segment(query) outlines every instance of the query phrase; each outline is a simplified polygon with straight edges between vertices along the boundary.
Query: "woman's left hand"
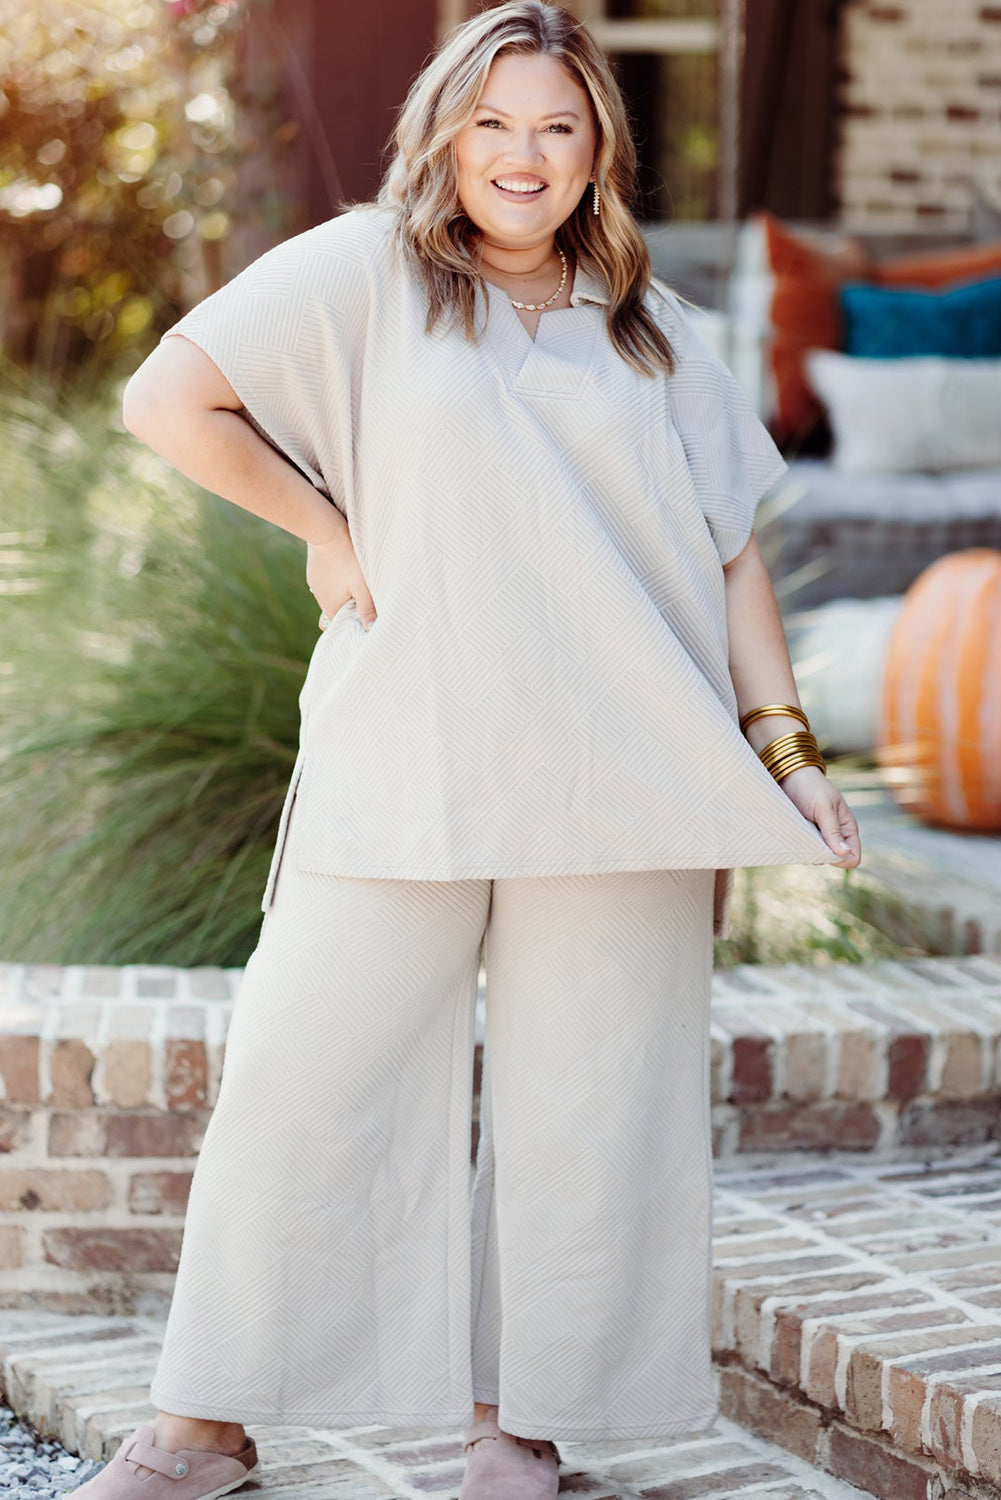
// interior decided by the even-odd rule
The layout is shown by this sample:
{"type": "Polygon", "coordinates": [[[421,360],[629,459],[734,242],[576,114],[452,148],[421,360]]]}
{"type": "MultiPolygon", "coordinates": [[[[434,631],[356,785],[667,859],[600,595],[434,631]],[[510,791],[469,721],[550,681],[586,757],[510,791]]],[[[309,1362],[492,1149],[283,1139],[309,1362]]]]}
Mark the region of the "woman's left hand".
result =
{"type": "Polygon", "coordinates": [[[818,766],[804,766],[790,773],[779,784],[804,816],[814,823],[833,852],[840,857],[833,863],[843,868],[854,868],[860,863],[861,851],[857,822],[842,794],[818,766]]]}

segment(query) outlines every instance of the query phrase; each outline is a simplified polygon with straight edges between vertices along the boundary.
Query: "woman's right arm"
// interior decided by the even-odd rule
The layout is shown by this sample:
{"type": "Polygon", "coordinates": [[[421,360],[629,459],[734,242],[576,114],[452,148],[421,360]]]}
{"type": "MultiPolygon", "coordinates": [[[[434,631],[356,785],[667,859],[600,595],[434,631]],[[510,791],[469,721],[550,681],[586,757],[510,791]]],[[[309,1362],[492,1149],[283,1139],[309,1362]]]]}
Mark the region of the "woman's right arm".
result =
{"type": "Polygon", "coordinates": [[[353,596],[366,628],[375,617],[375,609],[352,546],[345,517],[307,478],[285,460],[239,413],[243,404],[216,364],[192,341],[181,335],[163,339],[131,377],[124,389],[122,416],[125,427],[178,470],[208,490],[308,542],[307,582],[322,609],[330,616],[353,596]]]}

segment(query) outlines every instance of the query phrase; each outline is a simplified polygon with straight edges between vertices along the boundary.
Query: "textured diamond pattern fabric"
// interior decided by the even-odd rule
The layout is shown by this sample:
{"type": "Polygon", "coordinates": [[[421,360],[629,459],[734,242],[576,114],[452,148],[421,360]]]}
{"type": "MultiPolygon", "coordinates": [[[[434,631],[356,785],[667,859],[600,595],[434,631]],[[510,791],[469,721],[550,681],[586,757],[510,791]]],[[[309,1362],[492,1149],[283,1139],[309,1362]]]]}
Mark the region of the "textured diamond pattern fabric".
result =
{"type": "Polygon", "coordinates": [[[617,355],[604,330],[606,288],[579,266],[569,307],[543,312],[533,341],[503,292],[490,286],[474,343],[444,320],[427,335],[424,291],[393,251],[391,209],[353,209],[279,245],[190,311],[166,334],[189,337],[212,358],[242,399],[249,420],[343,511],[379,617],[366,633],[352,604],[318,640],[303,690],[302,754],[295,775],[298,815],[287,856],[301,873],[432,880],[715,868],[714,931],[726,936],[734,865],[834,862],[836,857],[763,766],[739,730],[728,656],[723,570],[750,537],[755,505],[788,468],[730,371],[701,338],[677,298],[655,280],[646,301],[679,355],[675,375],[643,376],[617,355]]]}
{"type": "MultiPolygon", "coordinates": [[[[219,1096],[196,1163],[173,1298],[150,1394],[158,1408],[191,1416],[273,1424],[461,1427],[473,1421],[473,1398],[499,1405],[500,1426],[516,1435],[603,1439],[668,1435],[701,1429],[714,1419],[709,1326],[711,1163],[708,1080],[713,874],[708,868],[450,882],[318,876],[284,863],[232,1013],[219,1096]],[[472,1188],[469,1162],[475,1005],[481,938],[487,990],[480,1143],[472,1188]]],[[[307,811],[293,805],[289,836],[307,811]]]]}

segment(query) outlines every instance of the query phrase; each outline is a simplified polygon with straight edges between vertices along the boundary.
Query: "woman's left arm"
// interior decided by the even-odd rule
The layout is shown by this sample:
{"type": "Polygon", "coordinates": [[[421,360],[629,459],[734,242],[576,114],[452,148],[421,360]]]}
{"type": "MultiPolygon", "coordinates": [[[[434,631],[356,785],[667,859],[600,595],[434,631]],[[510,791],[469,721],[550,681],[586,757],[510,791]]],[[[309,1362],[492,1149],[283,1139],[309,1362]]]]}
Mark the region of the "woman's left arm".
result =
{"type": "MultiPolygon", "coordinates": [[[[740,715],[766,703],[782,703],[801,708],[779,606],[756,539],[752,536],[747,546],[724,567],[730,669],[740,715]]],[[[861,852],[857,822],[841,793],[818,766],[803,766],[782,779],[779,784],[807,819],[814,823],[833,852],[841,857],[832,863],[848,869],[860,864],[861,852]]],[[[756,752],[780,735],[804,727],[800,721],[789,715],[768,715],[747,725],[746,738],[756,752]]]]}

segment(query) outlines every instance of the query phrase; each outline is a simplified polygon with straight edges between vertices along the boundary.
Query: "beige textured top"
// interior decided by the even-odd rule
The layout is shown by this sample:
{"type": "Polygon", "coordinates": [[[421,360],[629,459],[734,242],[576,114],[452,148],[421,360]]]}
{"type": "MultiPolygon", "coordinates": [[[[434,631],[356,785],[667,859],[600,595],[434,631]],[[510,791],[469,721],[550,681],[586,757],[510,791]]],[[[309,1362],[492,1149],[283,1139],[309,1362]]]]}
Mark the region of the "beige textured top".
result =
{"type": "Polygon", "coordinates": [[[717,869],[714,931],[727,936],[733,866],[836,861],[816,827],[801,814],[741,734],[729,670],[723,570],[749,540],[756,504],[788,468],[740,386],[663,283],[655,280],[645,297],[680,358],[675,376],[644,377],[617,355],[604,330],[605,287],[578,267],[569,307],[542,312],[534,341],[501,289],[489,286],[486,330],[477,346],[443,319],[428,336],[423,289],[391,251],[392,209],[354,209],[283,242],[196,306],[170,329],[201,346],[230,381],[252,423],[343,511],[379,616],[367,633],[351,600],[317,641],[302,692],[300,753],[286,805],[297,795],[288,856],[306,871],[369,877],[452,879],[704,867],[717,869]]]}

